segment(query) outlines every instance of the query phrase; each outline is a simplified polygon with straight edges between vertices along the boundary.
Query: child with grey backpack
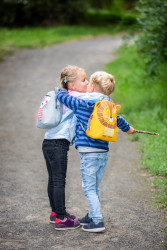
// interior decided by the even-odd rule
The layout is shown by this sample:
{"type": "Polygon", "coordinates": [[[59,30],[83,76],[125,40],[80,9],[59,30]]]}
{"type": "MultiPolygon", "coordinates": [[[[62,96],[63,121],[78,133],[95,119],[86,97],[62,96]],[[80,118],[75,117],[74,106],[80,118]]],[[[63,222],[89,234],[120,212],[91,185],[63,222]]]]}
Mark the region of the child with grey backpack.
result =
{"type": "MultiPolygon", "coordinates": [[[[70,214],[66,211],[65,200],[65,187],[66,179],[67,165],[69,146],[72,142],[74,138],[75,132],[76,119],[75,115],[71,115],[68,119],[66,119],[67,115],[74,112],[63,105],[63,113],[61,121],[57,126],[50,129],[45,133],[44,139],[42,147],[43,152],[46,163],[48,174],[48,188],[47,190],[51,208],[52,210],[50,216],[50,222],[55,224],[55,229],[58,230],[76,229],[80,226],[80,222],[76,220],[74,215],[70,214]]],[[[70,95],[79,96],[81,92],[86,92],[88,83],[85,73],[83,69],[76,66],[69,65],[62,70],[60,78],[60,86],[68,90],[70,95]],[[69,92],[71,88],[73,91],[69,92]]]]}

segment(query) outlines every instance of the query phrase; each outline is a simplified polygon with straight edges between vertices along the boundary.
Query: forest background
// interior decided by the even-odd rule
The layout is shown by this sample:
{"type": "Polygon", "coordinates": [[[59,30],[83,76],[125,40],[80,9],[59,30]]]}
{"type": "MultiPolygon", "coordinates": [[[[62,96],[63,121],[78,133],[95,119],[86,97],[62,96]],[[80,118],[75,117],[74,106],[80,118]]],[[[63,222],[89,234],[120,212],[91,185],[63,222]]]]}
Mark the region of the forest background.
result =
{"type": "Polygon", "coordinates": [[[15,49],[22,48],[42,47],[70,40],[104,34],[112,34],[121,33],[130,34],[131,38],[135,39],[135,43],[130,45],[125,45],[117,51],[117,59],[106,66],[106,70],[116,76],[117,86],[114,96],[115,101],[123,105],[122,113],[136,129],[149,130],[159,133],[159,136],[142,135],[136,134],[133,140],[137,140],[142,154],[141,164],[148,169],[150,178],[155,191],[157,203],[160,208],[167,209],[167,139],[166,141],[167,127],[167,66],[167,2],[164,0],[131,0],[127,1],[123,0],[87,0],[83,1],[79,0],[39,0],[35,1],[31,0],[2,0],[0,3],[0,55],[1,61],[8,53],[13,53],[15,49]]]}

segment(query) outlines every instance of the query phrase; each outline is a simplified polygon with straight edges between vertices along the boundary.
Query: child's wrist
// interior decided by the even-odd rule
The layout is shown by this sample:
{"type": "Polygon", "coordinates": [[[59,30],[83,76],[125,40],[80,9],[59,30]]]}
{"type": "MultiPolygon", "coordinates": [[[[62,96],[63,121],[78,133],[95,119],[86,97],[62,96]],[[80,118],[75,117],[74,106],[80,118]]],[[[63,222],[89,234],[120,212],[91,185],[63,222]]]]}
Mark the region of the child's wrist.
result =
{"type": "Polygon", "coordinates": [[[136,132],[134,128],[130,126],[129,131],[128,129],[127,134],[134,134],[136,132]]]}

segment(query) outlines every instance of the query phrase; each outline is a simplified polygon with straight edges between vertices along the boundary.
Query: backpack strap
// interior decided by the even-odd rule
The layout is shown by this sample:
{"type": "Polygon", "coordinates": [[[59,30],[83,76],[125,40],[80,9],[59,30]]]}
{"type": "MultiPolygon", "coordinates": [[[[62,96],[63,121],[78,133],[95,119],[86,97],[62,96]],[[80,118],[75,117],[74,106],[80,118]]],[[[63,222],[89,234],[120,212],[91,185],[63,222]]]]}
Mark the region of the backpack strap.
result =
{"type": "MultiPolygon", "coordinates": [[[[59,100],[58,101],[57,95],[58,87],[55,87],[54,91],[55,90],[56,99],[55,97],[55,107],[57,110],[57,104],[59,100]]],[[[67,120],[74,115],[74,112],[73,112],[67,116],[63,121],[63,122],[67,120]]]]}
{"type": "Polygon", "coordinates": [[[73,112],[67,116],[63,121],[63,122],[67,120],[74,115],[74,112],[73,112]]]}
{"type": "Polygon", "coordinates": [[[54,87],[56,88],[54,89],[56,98],[55,99],[55,107],[57,110],[57,99],[58,101],[57,95],[58,87],[54,87]]]}

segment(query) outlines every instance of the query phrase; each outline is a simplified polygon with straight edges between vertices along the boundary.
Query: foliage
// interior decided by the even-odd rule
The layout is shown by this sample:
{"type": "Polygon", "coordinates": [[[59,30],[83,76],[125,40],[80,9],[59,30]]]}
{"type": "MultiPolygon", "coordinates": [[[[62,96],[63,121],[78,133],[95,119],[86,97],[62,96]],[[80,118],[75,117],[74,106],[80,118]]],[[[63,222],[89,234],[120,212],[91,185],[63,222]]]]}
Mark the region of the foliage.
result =
{"type": "Polygon", "coordinates": [[[23,26],[27,25],[32,26],[42,25],[65,24],[75,24],[79,22],[82,16],[86,12],[87,1],[76,0],[70,1],[72,0],[63,0],[65,1],[57,0],[35,0],[37,1],[29,0],[2,0],[0,3],[0,22],[1,26],[23,26]]]}
{"type": "Polygon", "coordinates": [[[136,29],[135,25],[137,24],[136,17],[137,17],[135,13],[127,12],[118,12],[114,11],[102,10],[89,9],[86,14],[85,17],[85,22],[87,23],[91,23],[91,25],[102,25],[115,24],[119,24],[128,26],[134,26],[136,29]]]}
{"type": "Polygon", "coordinates": [[[136,22],[136,17],[128,10],[134,10],[134,6],[137,0],[126,1],[124,0],[106,0],[102,1],[86,0],[85,1],[79,0],[63,0],[65,1],[57,0],[0,0],[0,26],[11,27],[38,26],[45,26],[62,25],[66,24],[70,25],[79,24],[97,24],[97,23],[102,25],[106,24],[119,23],[119,22],[124,23],[127,25],[136,22]],[[94,13],[90,12],[89,9],[93,9],[94,13]],[[101,12],[96,11],[100,10],[101,12]]]}
{"type": "Polygon", "coordinates": [[[98,0],[89,0],[88,2],[91,8],[98,9],[111,10],[109,11],[116,12],[120,12],[124,10],[130,9],[134,9],[134,8],[136,4],[137,0],[131,0],[127,1],[123,0],[102,0],[104,1],[98,0]]]}
{"type": "Polygon", "coordinates": [[[161,65],[158,69],[158,76],[151,78],[145,73],[145,64],[137,52],[135,46],[127,46],[120,50],[121,57],[112,62],[107,65],[107,71],[114,75],[116,79],[116,89],[112,98],[122,105],[122,108],[120,112],[130,123],[136,129],[158,132],[160,136],[153,136],[141,134],[136,134],[128,137],[128,138],[132,137],[139,141],[142,154],[142,164],[154,175],[158,175],[157,179],[160,180],[154,182],[156,186],[160,187],[162,191],[159,196],[159,199],[164,206],[167,206],[167,200],[164,198],[167,193],[167,183],[165,179],[167,175],[167,142],[166,138],[167,130],[167,113],[166,109],[167,103],[167,88],[166,84],[167,74],[166,68],[167,64],[161,65]]]}
{"type": "Polygon", "coordinates": [[[138,19],[142,34],[141,35],[138,44],[139,51],[145,54],[146,55],[145,60],[147,64],[148,73],[151,74],[155,74],[158,66],[166,61],[167,61],[167,45],[166,47],[167,41],[167,1],[165,0],[139,0],[139,4],[137,8],[140,14],[140,16],[138,19]]]}
{"type": "Polygon", "coordinates": [[[94,25],[118,24],[125,25],[134,26],[134,28],[138,28],[136,26],[137,22],[136,17],[137,19],[137,14],[134,8],[137,1],[137,0],[126,1],[124,0],[106,0],[102,1],[94,0],[90,0],[88,1],[89,5],[89,8],[85,16],[85,22],[94,25]]]}

